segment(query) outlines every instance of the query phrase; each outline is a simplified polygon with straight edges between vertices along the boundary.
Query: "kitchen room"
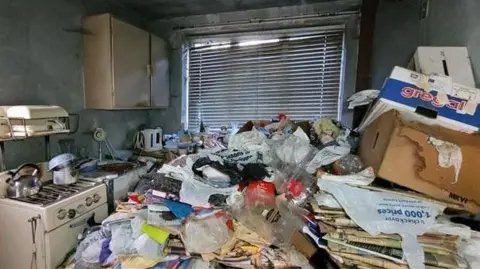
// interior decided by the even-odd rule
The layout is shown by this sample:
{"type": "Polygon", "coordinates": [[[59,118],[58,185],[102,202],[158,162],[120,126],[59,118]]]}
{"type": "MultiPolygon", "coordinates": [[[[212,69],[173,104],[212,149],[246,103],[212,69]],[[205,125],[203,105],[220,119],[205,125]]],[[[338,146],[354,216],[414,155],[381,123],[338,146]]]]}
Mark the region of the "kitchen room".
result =
{"type": "MultiPolygon", "coordinates": [[[[204,207],[216,213],[228,211],[235,223],[242,219],[224,208],[232,208],[225,197],[220,205],[210,201],[212,191],[207,197],[210,206],[204,205],[205,197],[183,199],[186,183],[174,195],[169,191],[178,181],[170,181],[176,171],[162,164],[181,167],[191,161],[180,157],[217,151],[231,151],[232,141],[238,142],[238,148],[221,156],[220,166],[213,157],[201,166],[211,169],[188,170],[195,179],[200,175],[210,188],[226,187],[219,194],[233,197],[234,179],[245,178],[246,169],[224,165],[241,155],[248,160],[267,143],[249,147],[254,137],[234,138],[235,133],[259,131],[270,139],[281,133],[281,142],[306,122],[305,136],[311,136],[319,119],[332,118],[331,128],[354,132],[369,113],[367,102],[351,110],[347,101],[354,93],[369,89],[381,90],[395,65],[428,75],[439,72],[409,65],[419,47],[461,47],[464,54],[456,54],[455,58],[469,59],[467,67],[449,63],[443,51],[442,59],[450,72],[441,71],[440,81],[465,85],[475,90],[480,60],[476,11],[480,11],[480,6],[472,1],[378,0],[235,1],[82,0],[0,0],[0,88],[1,98],[0,187],[0,227],[7,236],[0,238],[0,268],[98,268],[102,265],[106,268],[152,268],[167,261],[166,257],[191,263],[188,268],[206,268],[199,265],[235,266],[231,260],[218,258],[220,246],[202,254],[215,258],[199,258],[183,229],[170,230],[166,240],[155,241],[149,232],[148,246],[128,255],[110,246],[111,260],[79,261],[80,247],[106,226],[114,225],[119,212],[127,214],[132,225],[143,209],[145,225],[159,228],[158,219],[185,224],[204,207]],[[191,215],[170,219],[158,217],[178,212],[162,203],[147,204],[150,193],[141,189],[166,193],[162,199],[193,207],[191,215]],[[167,254],[165,249],[176,249],[179,240],[185,252],[167,254]],[[147,258],[140,262],[130,256],[147,258]],[[275,124],[275,131],[264,127],[275,124]]],[[[472,157],[476,151],[462,148],[463,166],[445,168],[459,179],[460,186],[451,187],[444,182],[421,188],[383,172],[385,168],[361,152],[362,144],[359,153],[351,151],[362,168],[373,167],[376,176],[430,197],[455,204],[459,213],[454,216],[473,231],[468,246],[480,246],[473,239],[480,226],[472,215],[478,206],[480,191],[475,190],[468,175],[476,174],[472,157]]],[[[346,266],[330,256],[332,249],[324,251],[300,229],[288,229],[300,233],[310,240],[303,241],[295,237],[286,241],[314,268],[346,266]]],[[[354,268],[379,268],[377,261],[364,261],[348,255],[343,261],[354,268]]],[[[240,255],[244,268],[262,267],[253,262],[258,252],[240,255]]],[[[276,229],[262,223],[257,232],[272,245],[285,247],[263,234],[276,229]]],[[[254,161],[283,172],[284,167],[267,161],[268,153],[262,152],[262,161],[254,161]]],[[[325,140],[308,137],[315,152],[324,148],[325,140]]],[[[463,263],[451,268],[475,268],[461,252],[463,263]]],[[[404,255],[393,260],[407,267],[413,260],[404,255]]],[[[207,189],[192,184],[189,196],[207,189]]],[[[478,121],[462,120],[470,128],[477,128],[478,121]]],[[[287,148],[283,154],[295,156],[297,148],[287,148]]],[[[274,193],[279,196],[286,191],[276,185],[274,193]]],[[[293,262],[279,265],[307,268],[293,262]]],[[[240,194],[250,197],[248,184],[240,194]]],[[[437,165],[439,158],[435,155],[428,164],[437,165]]],[[[287,191],[287,202],[295,201],[287,191]]],[[[262,185],[249,188],[269,189],[262,185]]],[[[359,131],[359,138],[368,132],[359,131]]]]}

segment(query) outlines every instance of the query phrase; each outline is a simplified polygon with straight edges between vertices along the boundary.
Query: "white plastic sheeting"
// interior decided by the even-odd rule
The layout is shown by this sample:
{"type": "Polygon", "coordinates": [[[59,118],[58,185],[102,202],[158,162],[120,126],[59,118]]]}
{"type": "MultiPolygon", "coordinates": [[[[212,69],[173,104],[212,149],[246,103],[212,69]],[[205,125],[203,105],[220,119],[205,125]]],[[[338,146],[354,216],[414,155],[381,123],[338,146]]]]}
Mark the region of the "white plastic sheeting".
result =
{"type": "Polygon", "coordinates": [[[320,180],[318,183],[320,189],[331,193],[342,206],[350,218],[363,229],[374,236],[381,233],[390,234],[399,234],[402,238],[402,247],[406,259],[411,268],[425,268],[424,263],[424,252],[422,247],[418,242],[416,237],[426,232],[431,225],[435,222],[435,217],[445,208],[436,204],[398,195],[371,191],[354,187],[329,180],[320,180]]]}
{"type": "Polygon", "coordinates": [[[233,192],[238,188],[236,186],[227,188],[216,188],[209,185],[201,182],[195,179],[192,169],[193,161],[189,158],[187,158],[187,165],[182,168],[168,165],[164,164],[160,170],[159,168],[159,173],[164,173],[173,178],[182,181],[180,193],[180,201],[189,204],[193,206],[209,206],[208,200],[212,194],[219,194],[228,195],[233,192]]]}

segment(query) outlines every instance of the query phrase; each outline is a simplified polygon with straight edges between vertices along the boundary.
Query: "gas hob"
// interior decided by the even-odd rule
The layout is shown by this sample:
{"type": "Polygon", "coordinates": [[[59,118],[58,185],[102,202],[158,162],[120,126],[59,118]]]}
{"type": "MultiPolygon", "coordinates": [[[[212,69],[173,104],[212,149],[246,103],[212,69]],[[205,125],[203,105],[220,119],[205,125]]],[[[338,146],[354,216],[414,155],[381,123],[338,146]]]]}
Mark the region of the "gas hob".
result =
{"type": "Polygon", "coordinates": [[[57,268],[67,253],[73,249],[78,243],[77,236],[92,223],[101,223],[108,215],[106,184],[80,180],[73,184],[67,185],[55,185],[50,182],[45,182],[38,194],[27,197],[15,199],[8,198],[0,199],[0,212],[2,212],[2,218],[9,221],[0,221],[0,229],[3,233],[0,242],[0,268],[31,268],[30,263],[32,252],[32,244],[36,244],[33,248],[37,250],[37,261],[39,269],[52,268],[57,268]]]}
{"type": "MultiPolygon", "coordinates": [[[[16,200],[21,202],[43,206],[44,207],[73,196],[78,193],[80,193],[92,188],[99,184],[91,181],[83,180],[78,180],[77,182],[69,185],[56,185],[52,183],[54,182],[45,183],[37,194],[31,196],[19,198],[11,198],[12,200],[16,200]]],[[[98,197],[93,197],[92,200],[99,199],[98,197]]]]}

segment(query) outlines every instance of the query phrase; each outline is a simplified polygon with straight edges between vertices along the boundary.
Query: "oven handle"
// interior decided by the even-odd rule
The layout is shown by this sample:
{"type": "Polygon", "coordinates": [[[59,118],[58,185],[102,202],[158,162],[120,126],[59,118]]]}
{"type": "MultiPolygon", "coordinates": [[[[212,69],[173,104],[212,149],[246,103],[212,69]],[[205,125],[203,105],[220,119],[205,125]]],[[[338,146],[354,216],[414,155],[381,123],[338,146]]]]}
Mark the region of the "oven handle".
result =
{"type": "Polygon", "coordinates": [[[94,213],[89,217],[87,217],[77,222],[72,223],[68,226],[71,228],[76,228],[83,225],[87,224],[88,220],[93,217],[94,217],[95,214],[94,213]]]}

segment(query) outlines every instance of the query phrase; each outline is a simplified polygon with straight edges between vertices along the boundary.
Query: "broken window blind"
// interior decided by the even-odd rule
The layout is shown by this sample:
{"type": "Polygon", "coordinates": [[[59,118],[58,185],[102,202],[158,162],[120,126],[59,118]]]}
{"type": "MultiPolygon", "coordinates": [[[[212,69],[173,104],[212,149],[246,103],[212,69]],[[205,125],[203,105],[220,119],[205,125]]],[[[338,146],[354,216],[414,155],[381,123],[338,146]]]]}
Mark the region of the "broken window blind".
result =
{"type": "Polygon", "coordinates": [[[338,118],[341,81],[343,42],[343,30],[335,30],[326,32],[286,38],[194,47],[189,49],[188,74],[188,129],[198,131],[201,121],[212,130],[217,130],[222,126],[230,126],[230,122],[235,122],[241,125],[250,120],[268,120],[276,117],[280,113],[284,113],[294,120],[310,120],[315,117],[327,117],[338,118]]]}

